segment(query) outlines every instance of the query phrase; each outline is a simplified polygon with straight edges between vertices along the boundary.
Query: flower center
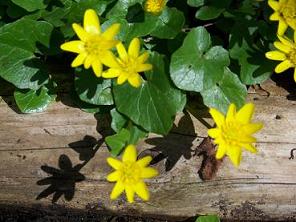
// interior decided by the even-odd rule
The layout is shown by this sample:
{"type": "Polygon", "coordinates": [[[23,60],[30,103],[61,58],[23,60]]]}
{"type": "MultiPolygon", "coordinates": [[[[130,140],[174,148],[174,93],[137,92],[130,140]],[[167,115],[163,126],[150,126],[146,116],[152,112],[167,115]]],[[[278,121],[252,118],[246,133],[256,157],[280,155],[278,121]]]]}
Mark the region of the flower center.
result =
{"type": "Polygon", "coordinates": [[[233,122],[229,121],[231,122],[226,122],[222,127],[222,134],[224,138],[223,139],[229,144],[234,145],[238,145],[238,144],[241,139],[243,135],[243,133],[241,129],[242,125],[237,123],[238,122],[233,122]]]}
{"type": "Polygon", "coordinates": [[[287,21],[291,21],[295,19],[296,19],[296,2],[295,0],[291,0],[289,1],[282,6],[280,10],[280,13],[285,20],[287,21]]]}
{"type": "Polygon", "coordinates": [[[163,8],[165,4],[165,0],[147,0],[146,6],[147,10],[147,11],[152,12],[156,12],[154,13],[160,12],[163,8]]]}
{"type": "Polygon", "coordinates": [[[293,64],[296,65],[296,48],[293,48],[288,55],[288,57],[289,61],[293,64]]]}
{"type": "Polygon", "coordinates": [[[139,180],[140,179],[141,169],[136,162],[124,162],[121,171],[121,179],[124,184],[136,184],[139,180]]]}
{"type": "Polygon", "coordinates": [[[121,66],[124,71],[125,72],[130,75],[137,73],[137,67],[138,65],[137,60],[131,57],[129,57],[124,61],[121,60],[119,61],[121,66]]]}
{"type": "Polygon", "coordinates": [[[84,46],[87,53],[91,55],[98,56],[102,56],[103,53],[112,48],[114,44],[110,41],[105,39],[99,35],[94,35],[90,37],[88,37],[90,38],[86,41],[84,46]]]}

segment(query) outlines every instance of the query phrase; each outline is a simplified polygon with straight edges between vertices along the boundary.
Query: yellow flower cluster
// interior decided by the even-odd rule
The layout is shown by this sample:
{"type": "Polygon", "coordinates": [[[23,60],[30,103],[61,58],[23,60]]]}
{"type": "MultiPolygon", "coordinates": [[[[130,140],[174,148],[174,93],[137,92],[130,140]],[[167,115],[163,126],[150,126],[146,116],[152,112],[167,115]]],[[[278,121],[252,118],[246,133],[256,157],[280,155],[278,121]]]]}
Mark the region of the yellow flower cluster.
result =
{"type": "Polygon", "coordinates": [[[279,41],[274,42],[274,45],[277,50],[270,51],[266,53],[266,57],[272,60],[281,61],[281,63],[276,66],[275,71],[276,73],[280,73],[285,71],[290,68],[294,68],[294,79],[296,83],[296,36],[295,30],[296,30],[296,0],[278,0],[280,1],[272,0],[268,0],[268,5],[275,11],[270,17],[270,21],[279,21],[278,28],[278,37],[279,41]],[[291,28],[294,30],[294,40],[291,40],[284,35],[289,26],[291,28]]]}
{"type": "Polygon", "coordinates": [[[64,43],[60,49],[78,54],[70,66],[77,67],[83,64],[85,69],[92,68],[97,77],[112,78],[117,77],[117,84],[123,84],[126,80],[134,87],[138,87],[142,84],[142,79],[139,73],[150,70],[152,69],[152,65],[145,63],[149,56],[148,52],[145,52],[140,56],[140,41],[138,38],[134,38],[129,45],[128,52],[125,49],[122,43],[114,39],[120,28],[120,24],[114,24],[104,31],[103,33],[100,27],[99,19],[95,11],[91,9],[87,9],[84,15],[83,27],[78,24],[74,23],[73,28],[80,40],[76,40],[64,43]],[[110,49],[116,47],[120,58],[116,58],[116,57],[110,49]],[[103,70],[103,65],[104,65],[110,68],[106,70],[103,70]]]}

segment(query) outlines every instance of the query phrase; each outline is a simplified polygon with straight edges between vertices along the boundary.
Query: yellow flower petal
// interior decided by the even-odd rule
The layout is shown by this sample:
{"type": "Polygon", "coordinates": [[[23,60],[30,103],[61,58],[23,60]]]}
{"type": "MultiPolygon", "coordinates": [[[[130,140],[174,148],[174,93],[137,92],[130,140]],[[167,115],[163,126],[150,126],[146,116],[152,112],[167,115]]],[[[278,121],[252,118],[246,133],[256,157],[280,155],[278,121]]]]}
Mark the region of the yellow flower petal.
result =
{"type": "Polygon", "coordinates": [[[102,63],[107,66],[111,68],[118,68],[120,67],[114,54],[110,51],[106,51],[104,54],[104,55],[101,59],[102,63]]]}
{"type": "Polygon", "coordinates": [[[141,178],[144,178],[142,179],[146,178],[149,179],[147,178],[152,178],[158,175],[158,171],[155,169],[151,167],[145,167],[147,168],[143,168],[141,172],[141,178]]]}
{"type": "Polygon", "coordinates": [[[242,151],[240,147],[236,146],[232,146],[228,149],[227,150],[227,154],[232,162],[236,167],[238,167],[240,163],[242,155],[241,156],[242,152],[242,151]]]}
{"type": "Polygon", "coordinates": [[[102,76],[105,78],[114,78],[119,76],[120,74],[120,69],[117,69],[111,68],[106,71],[102,73],[102,76]]]}
{"type": "Polygon", "coordinates": [[[141,64],[146,62],[149,57],[149,53],[148,52],[144,52],[141,56],[139,56],[137,60],[139,64],[140,63],[141,64]]]}
{"type": "Polygon", "coordinates": [[[281,42],[285,45],[289,46],[291,49],[294,48],[294,45],[292,41],[286,37],[284,36],[277,35],[277,36],[281,42]]]}
{"type": "Polygon", "coordinates": [[[137,158],[137,154],[136,147],[133,145],[128,145],[125,149],[125,150],[122,157],[122,161],[125,162],[136,162],[137,158]]]}
{"type": "Polygon", "coordinates": [[[82,53],[78,54],[76,58],[75,58],[71,64],[71,67],[77,67],[83,64],[87,55],[86,53],[82,53]]]}
{"type": "Polygon", "coordinates": [[[117,80],[117,84],[121,85],[122,84],[128,79],[129,75],[127,73],[123,72],[119,75],[119,76],[117,80]]]}
{"type": "Polygon", "coordinates": [[[122,166],[122,162],[114,158],[110,157],[108,157],[107,160],[108,164],[113,168],[116,170],[120,169],[122,166]]]}
{"type": "Polygon", "coordinates": [[[258,131],[263,128],[263,124],[259,123],[252,123],[250,124],[245,124],[247,125],[243,126],[243,130],[249,134],[252,134],[258,131]]]}
{"type": "Polygon", "coordinates": [[[234,120],[236,113],[236,106],[234,104],[230,104],[228,109],[226,117],[226,121],[230,121],[234,120]]]}
{"type": "Polygon", "coordinates": [[[275,12],[268,18],[272,21],[278,21],[280,18],[280,16],[278,12],[275,12]]]}
{"type": "Polygon", "coordinates": [[[227,149],[226,150],[226,145],[224,144],[220,144],[217,149],[216,156],[215,156],[218,160],[223,158],[225,156],[227,149]]]}
{"type": "Polygon", "coordinates": [[[97,77],[101,77],[103,68],[103,66],[100,60],[96,59],[98,60],[94,60],[92,63],[92,68],[94,72],[97,77]]]}
{"type": "Polygon", "coordinates": [[[140,40],[138,38],[134,38],[131,42],[128,49],[128,55],[134,58],[137,58],[139,56],[140,48],[140,40]]]}
{"type": "Polygon", "coordinates": [[[133,74],[135,75],[130,75],[132,76],[128,77],[128,81],[133,87],[137,88],[141,86],[142,80],[139,74],[133,74]]]}
{"type": "Polygon", "coordinates": [[[274,46],[281,51],[285,53],[289,53],[291,51],[291,47],[286,45],[281,42],[276,41],[275,43],[274,41],[274,46]]]}
{"type": "Polygon", "coordinates": [[[142,72],[147,71],[152,69],[152,65],[150,64],[141,64],[137,66],[137,72],[142,72]]]}
{"type": "Polygon", "coordinates": [[[94,56],[90,55],[88,55],[85,60],[84,63],[84,68],[86,69],[90,68],[93,62],[96,58],[94,56]]]}
{"type": "Polygon", "coordinates": [[[251,119],[254,112],[254,104],[250,103],[245,104],[239,111],[238,111],[236,116],[236,120],[241,122],[241,123],[245,124],[249,123],[251,119]]]}
{"type": "Polygon", "coordinates": [[[127,199],[129,203],[133,203],[134,201],[134,197],[135,191],[132,186],[126,186],[125,188],[127,199]]]}
{"type": "Polygon", "coordinates": [[[120,24],[118,23],[116,23],[112,25],[102,34],[102,37],[108,40],[113,40],[113,39],[118,33],[120,29],[120,24]]]}
{"type": "Polygon", "coordinates": [[[77,40],[73,41],[67,42],[61,45],[61,48],[62,50],[76,53],[80,53],[84,52],[84,43],[82,41],[77,40]]]}
{"type": "Polygon", "coordinates": [[[113,200],[117,198],[118,198],[119,195],[123,192],[125,188],[123,183],[121,182],[123,181],[118,180],[120,181],[117,181],[110,195],[110,199],[113,200]]]}
{"type": "Polygon", "coordinates": [[[150,198],[149,190],[148,190],[146,185],[145,183],[141,181],[142,182],[138,182],[135,186],[135,191],[138,196],[145,201],[148,201],[150,198]]]}
{"type": "Polygon", "coordinates": [[[278,33],[279,35],[283,35],[287,29],[288,28],[288,24],[284,21],[281,19],[279,20],[278,29],[278,33]]]}
{"type": "Polygon", "coordinates": [[[84,28],[87,33],[94,34],[100,34],[100,32],[101,32],[99,19],[95,11],[91,9],[87,9],[84,15],[84,28]]]}
{"type": "Polygon", "coordinates": [[[120,179],[121,174],[120,171],[115,171],[111,173],[107,176],[107,180],[110,182],[114,182],[120,179]]]}
{"type": "Polygon", "coordinates": [[[123,44],[121,42],[116,45],[117,51],[119,55],[120,59],[121,59],[125,61],[128,56],[127,52],[123,44]]]}
{"type": "Polygon", "coordinates": [[[290,68],[294,66],[289,60],[284,60],[284,61],[277,65],[275,69],[276,74],[277,73],[280,73],[285,71],[290,68]]]}
{"type": "Polygon", "coordinates": [[[268,0],[268,4],[274,11],[278,11],[280,9],[280,5],[279,2],[272,0],[268,0]]]}
{"type": "Polygon", "coordinates": [[[279,51],[270,51],[265,54],[266,58],[273,60],[275,60],[282,61],[286,59],[286,55],[283,53],[279,51]]]}
{"type": "Polygon", "coordinates": [[[152,160],[152,157],[150,156],[146,156],[142,158],[137,161],[137,164],[141,167],[145,167],[149,165],[152,160]]]}
{"type": "Polygon", "coordinates": [[[79,24],[73,23],[72,26],[73,29],[77,35],[81,40],[85,42],[88,38],[89,35],[79,24]]]}
{"type": "Polygon", "coordinates": [[[244,148],[252,153],[257,153],[257,151],[256,146],[255,148],[252,144],[246,143],[247,144],[243,144],[243,146],[244,148]]]}
{"type": "Polygon", "coordinates": [[[219,128],[224,124],[225,120],[225,119],[224,115],[217,110],[213,108],[210,108],[210,111],[209,111],[212,117],[219,128]]]}
{"type": "Polygon", "coordinates": [[[221,132],[219,128],[213,128],[208,130],[208,135],[213,138],[216,138],[220,136],[221,132]]]}

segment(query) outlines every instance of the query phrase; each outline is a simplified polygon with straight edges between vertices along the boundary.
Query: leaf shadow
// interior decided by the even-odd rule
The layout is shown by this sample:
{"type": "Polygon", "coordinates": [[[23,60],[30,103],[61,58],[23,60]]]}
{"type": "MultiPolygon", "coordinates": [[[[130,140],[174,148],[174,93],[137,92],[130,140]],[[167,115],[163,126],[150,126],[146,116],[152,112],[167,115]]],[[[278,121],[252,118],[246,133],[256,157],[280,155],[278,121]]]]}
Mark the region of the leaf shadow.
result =
{"type": "Polygon", "coordinates": [[[41,60],[37,58],[34,58],[24,61],[23,65],[27,67],[33,68],[38,70],[37,71],[31,78],[30,81],[33,82],[37,82],[38,86],[40,86],[48,82],[49,77],[48,72],[45,67],[41,60]]]}
{"type": "Polygon", "coordinates": [[[139,157],[142,157],[146,155],[152,155],[153,159],[150,164],[156,164],[161,161],[165,159],[165,170],[168,171],[172,170],[181,157],[183,157],[188,160],[192,157],[193,150],[191,148],[196,137],[195,129],[191,118],[190,117],[189,113],[186,112],[179,122],[177,127],[176,125],[174,129],[182,133],[182,129],[186,129],[186,136],[178,133],[171,133],[163,137],[153,138],[149,138],[144,141],[149,144],[155,146],[152,148],[144,151],[140,153],[139,157]],[[178,144],[178,146],[175,145],[178,144]]]}
{"type": "Polygon", "coordinates": [[[52,175],[36,182],[38,186],[50,185],[38,195],[36,199],[37,200],[48,197],[49,195],[53,194],[52,201],[53,203],[57,202],[60,197],[64,195],[65,199],[69,201],[73,199],[75,190],[75,183],[85,180],[85,176],[79,172],[84,165],[80,164],[74,166],[68,156],[63,153],[59,158],[59,169],[45,165],[41,166],[41,169],[48,174],[52,175]]]}

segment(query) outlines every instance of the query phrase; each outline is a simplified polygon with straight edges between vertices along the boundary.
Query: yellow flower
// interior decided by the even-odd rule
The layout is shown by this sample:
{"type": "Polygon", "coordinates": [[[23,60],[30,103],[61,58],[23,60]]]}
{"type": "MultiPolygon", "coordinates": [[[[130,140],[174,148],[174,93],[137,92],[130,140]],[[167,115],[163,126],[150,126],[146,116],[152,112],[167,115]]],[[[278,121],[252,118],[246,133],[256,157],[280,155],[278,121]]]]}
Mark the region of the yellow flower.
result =
{"type": "Polygon", "coordinates": [[[117,82],[119,84],[123,84],[126,80],[134,87],[138,87],[142,84],[142,79],[139,72],[147,71],[152,69],[152,65],[145,63],[149,56],[148,52],[144,52],[141,56],[140,53],[140,41],[138,38],[134,38],[129,45],[128,53],[122,43],[117,44],[116,48],[119,55],[119,59],[114,57],[116,56],[110,57],[106,65],[111,68],[106,71],[101,75],[105,78],[111,78],[118,77],[117,82]]]}
{"type": "Polygon", "coordinates": [[[141,159],[137,160],[137,154],[136,149],[134,145],[128,145],[125,149],[122,158],[122,162],[118,160],[111,157],[107,158],[107,161],[110,166],[116,170],[107,176],[107,180],[110,182],[116,182],[116,183],[109,197],[113,200],[117,198],[124,190],[126,193],[127,199],[129,203],[134,202],[134,195],[135,193],[141,198],[146,201],[149,200],[149,192],[143,179],[147,178],[151,178],[158,175],[158,171],[151,167],[147,167],[152,160],[152,156],[146,156],[141,159]]]}
{"type": "Polygon", "coordinates": [[[278,41],[274,42],[274,46],[279,50],[270,51],[265,54],[265,56],[269,59],[273,60],[282,61],[281,63],[276,66],[275,71],[276,73],[280,73],[285,71],[290,68],[294,68],[294,79],[296,83],[296,68],[295,70],[296,64],[296,30],[294,33],[294,42],[284,36],[278,36],[278,37],[280,41],[278,41]]]}
{"type": "Polygon", "coordinates": [[[274,13],[270,16],[270,20],[273,21],[279,21],[278,28],[278,34],[283,36],[289,25],[292,29],[296,30],[296,1],[294,0],[278,0],[280,1],[272,0],[268,0],[268,3],[270,7],[274,10],[274,13]]]}
{"type": "Polygon", "coordinates": [[[164,8],[167,2],[167,0],[146,0],[145,5],[145,11],[155,14],[157,14],[161,12],[164,8]]]}
{"type": "Polygon", "coordinates": [[[73,23],[72,26],[80,40],[78,40],[67,42],[61,45],[61,49],[67,51],[77,53],[78,55],[74,60],[71,65],[73,67],[77,67],[83,64],[85,69],[92,68],[96,76],[101,77],[103,66],[109,59],[112,52],[109,50],[117,45],[118,41],[113,39],[118,32],[121,24],[114,24],[110,27],[103,33],[101,31],[99,19],[95,11],[91,9],[85,11],[84,17],[83,26],[82,28],[79,24],[73,23]]]}
{"type": "Polygon", "coordinates": [[[251,102],[243,106],[237,113],[236,111],[236,107],[233,103],[229,107],[226,117],[216,109],[211,108],[210,113],[214,120],[217,126],[216,128],[209,129],[208,133],[210,137],[214,138],[214,143],[218,145],[218,148],[216,154],[216,158],[219,159],[223,158],[224,155],[228,155],[235,166],[239,166],[241,159],[242,147],[249,151],[253,153],[257,152],[256,148],[251,144],[256,142],[256,140],[251,134],[255,133],[263,127],[263,124],[259,123],[250,123],[250,121],[254,112],[254,106],[251,102]]]}

